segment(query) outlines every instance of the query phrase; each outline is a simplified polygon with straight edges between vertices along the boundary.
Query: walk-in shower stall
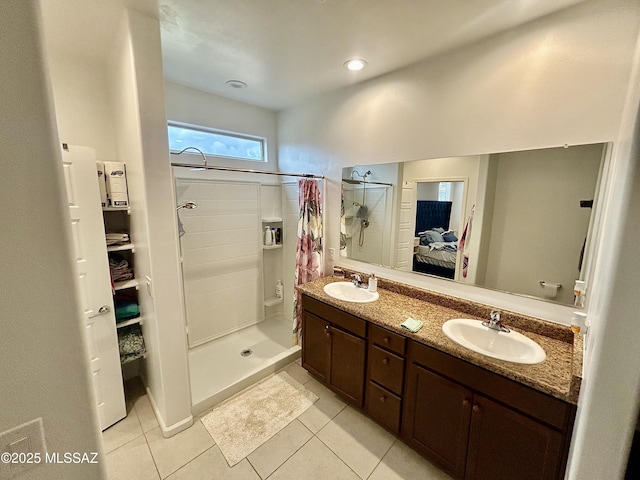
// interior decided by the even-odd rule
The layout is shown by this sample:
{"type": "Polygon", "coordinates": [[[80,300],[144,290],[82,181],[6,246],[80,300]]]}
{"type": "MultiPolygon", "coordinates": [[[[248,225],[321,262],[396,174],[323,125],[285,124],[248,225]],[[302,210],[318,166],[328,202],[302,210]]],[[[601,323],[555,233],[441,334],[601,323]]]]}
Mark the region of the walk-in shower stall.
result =
{"type": "Polygon", "coordinates": [[[341,230],[343,234],[343,243],[341,247],[341,255],[357,260],[383,265],[390,265],[392,239],[393,203],[393,184],[373,181],[367,179],[372,173],[371,169],[363,172],[353,169],[346,177],[343,171],[342,190],[342,196],[343,210],[341,230]]]}
{"type": "Polygon", "coordinates": [[[296,177],[261,173],[237,169],[197,170],[173,165],[177,205],[197,205],[177,210],[179,229],[192,403],[193,414],[200,413],[285,365],[300,355],[300,346],[292,346],[294,282],[298,214],[298,182],[296,177]],[[265,242],[265,231],[271,236],[271,242],[265,242]]]}

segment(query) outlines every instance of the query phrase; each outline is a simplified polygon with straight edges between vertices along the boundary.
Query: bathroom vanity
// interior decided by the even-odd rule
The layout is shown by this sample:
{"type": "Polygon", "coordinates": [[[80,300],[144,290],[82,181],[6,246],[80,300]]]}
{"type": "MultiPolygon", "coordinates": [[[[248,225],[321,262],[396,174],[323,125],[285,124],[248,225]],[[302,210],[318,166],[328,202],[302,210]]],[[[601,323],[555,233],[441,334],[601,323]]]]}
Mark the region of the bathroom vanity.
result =
{"type": "Polygon", "coordinates": [[[517,364],[491,358],[464,348],[448,339],[442,332],[442,323],[453,318],[489,319],[490,307],[380,279],[379,300],[371,303],[355,303],[337,300],[324,293],[323,286],[333,281],[330,276],[299,287],[302,294],[303,318],[302,366],[353,406],[361,410],[453,476],[462,479],[563,479],[576,408],[582,360],[582,341],[567,327],[503,311],[503,323],[532,339],[542,346],[548,356],[544,362],[533,365],[517,364]],[[425,323],[417,333],[402,330],[400,325],[409,316],[425,323]]]}

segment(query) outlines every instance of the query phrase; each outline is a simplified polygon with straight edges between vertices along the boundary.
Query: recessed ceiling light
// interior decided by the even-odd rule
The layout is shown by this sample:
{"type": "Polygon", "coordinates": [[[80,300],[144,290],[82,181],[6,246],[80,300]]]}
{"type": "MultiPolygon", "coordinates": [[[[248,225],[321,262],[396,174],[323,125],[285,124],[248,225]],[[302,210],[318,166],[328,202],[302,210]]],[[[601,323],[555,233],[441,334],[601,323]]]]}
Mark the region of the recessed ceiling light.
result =
{"type": "Polygon", "coordinates": [[[229,80],[225,82],[226,84],[227,85],[233,88],[239,89],[246,88],[247,84],[246,83],[239,80],[229,80]]]}
{"type": "Polygon", "coordinates": [[[349,70],[354,71],[358,71],[363,69],[367,64],[366,60],[360,59],[352,59],[345,62],[344,66],[349,70]]]}

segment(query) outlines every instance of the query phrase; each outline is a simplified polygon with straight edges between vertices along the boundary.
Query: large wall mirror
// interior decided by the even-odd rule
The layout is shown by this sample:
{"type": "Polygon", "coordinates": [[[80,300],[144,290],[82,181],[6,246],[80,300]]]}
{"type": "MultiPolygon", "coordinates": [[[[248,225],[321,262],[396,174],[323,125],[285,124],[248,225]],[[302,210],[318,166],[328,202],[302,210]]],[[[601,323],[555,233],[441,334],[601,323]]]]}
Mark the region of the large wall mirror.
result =
{"type": "Polygon", "coordinates": [[[573,304],[573,287],[575,280],[583,278],[590,265],[590,232],[594,228],[597,193],[609,144],[594,144],[469,156],[431,159],[343,168],[343,183],[340,256],[368,263],[541,299],[567,305],[573,304]]]}

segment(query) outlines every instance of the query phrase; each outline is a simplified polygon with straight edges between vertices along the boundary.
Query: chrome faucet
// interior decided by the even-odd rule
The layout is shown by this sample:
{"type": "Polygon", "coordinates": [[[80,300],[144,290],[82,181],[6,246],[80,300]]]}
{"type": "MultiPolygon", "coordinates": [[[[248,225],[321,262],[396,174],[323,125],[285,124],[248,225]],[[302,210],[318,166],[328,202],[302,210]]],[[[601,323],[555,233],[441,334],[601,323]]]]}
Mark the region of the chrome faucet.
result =
{"type": "Polygon", "coordinates": [[[360,274],[352,274],[351,277],[353,278],[352,282],[356,287],[361,288],[367,288],[367,285],[364,284],[362,278],[360,274]]]}
{"type": "Polygon", "coordinates": [[[511,331],[507,327],[503,326],[501,320],[500,315],[500,311],[495,310],[491,312],[490,317],[490,321],[482,322],[482,325],[496,331],[501,332],[508,333],[511,331]]]}

